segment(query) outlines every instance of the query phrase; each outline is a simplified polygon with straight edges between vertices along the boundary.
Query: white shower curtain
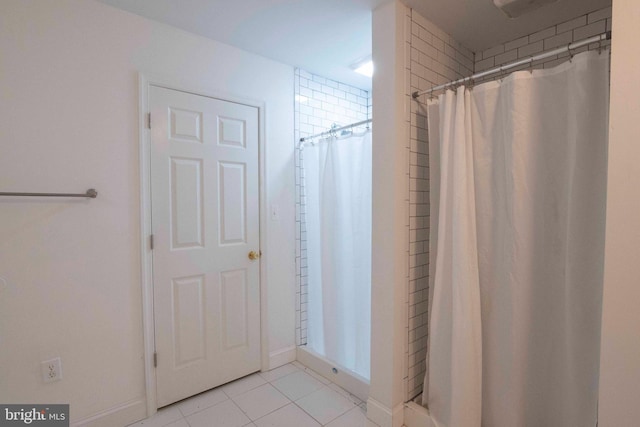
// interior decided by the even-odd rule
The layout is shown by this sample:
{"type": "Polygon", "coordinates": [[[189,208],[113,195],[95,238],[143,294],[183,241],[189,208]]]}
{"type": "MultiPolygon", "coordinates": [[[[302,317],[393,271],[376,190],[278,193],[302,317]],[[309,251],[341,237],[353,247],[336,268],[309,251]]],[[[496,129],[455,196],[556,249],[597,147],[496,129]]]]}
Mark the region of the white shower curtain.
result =
{"type": "Polygon", "coordinates": [[[438,427],[584,427],[596,425],[604,244],[608,102],[609,55],[588,51],[553,69],[518,72],[503,80],[444,94],[428,106],[431,192],[431,263],[436,265],[431,287],[433,295],[427,377],[425,381],[426,401],[438,427]]]}
{"type": "Polygon", "coordinates": [[[307,346],[334,362],[368,379],[370,375],[370,316],[371,294],[371,205],[372,160],[371,133],[367,132],[363,135],[355,135],[345,139],[332,138],[304,148],[303,156],[308,290],[307,309],[307,346]]]}

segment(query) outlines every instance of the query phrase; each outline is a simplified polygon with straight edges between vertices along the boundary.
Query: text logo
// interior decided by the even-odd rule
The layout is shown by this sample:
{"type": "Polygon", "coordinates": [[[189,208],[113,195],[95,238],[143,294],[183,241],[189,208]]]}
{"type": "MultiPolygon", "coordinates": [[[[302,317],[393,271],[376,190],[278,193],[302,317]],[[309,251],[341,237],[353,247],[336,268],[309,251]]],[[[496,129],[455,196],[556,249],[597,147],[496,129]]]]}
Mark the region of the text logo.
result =
{"type": "Polygon", "coordinates": [[[8,404],[6,405],[0,404],[0,427],[32,426],[43,427],[69,427],[69,404],[64,404],[37,405],[29,404],[8,404]]]}

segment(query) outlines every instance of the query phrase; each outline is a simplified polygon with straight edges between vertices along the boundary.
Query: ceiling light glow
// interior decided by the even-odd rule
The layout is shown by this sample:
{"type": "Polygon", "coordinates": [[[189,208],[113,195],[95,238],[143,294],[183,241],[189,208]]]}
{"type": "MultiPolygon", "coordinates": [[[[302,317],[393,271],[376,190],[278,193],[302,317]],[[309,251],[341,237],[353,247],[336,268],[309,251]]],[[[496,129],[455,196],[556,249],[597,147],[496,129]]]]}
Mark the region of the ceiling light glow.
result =
{"type": "Polygon", "coordinates": [[[370,60],[366,62],[361,64],[354,69],[354,71],[360,74],[364,75],[368,77],[372,77],[374,69],[372,60],[370,60]]]}

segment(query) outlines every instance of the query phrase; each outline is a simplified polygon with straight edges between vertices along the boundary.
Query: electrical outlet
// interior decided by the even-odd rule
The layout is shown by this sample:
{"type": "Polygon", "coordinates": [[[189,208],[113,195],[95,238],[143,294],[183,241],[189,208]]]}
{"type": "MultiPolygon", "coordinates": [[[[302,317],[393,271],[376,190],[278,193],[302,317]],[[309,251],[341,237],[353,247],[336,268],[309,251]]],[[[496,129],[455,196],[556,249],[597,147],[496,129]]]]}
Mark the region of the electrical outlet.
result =
{"type": "Polygon", "coordinates": [[[59,357],[53,359],[41,362],[41,370],[44,382],[47,383],[62,380],[62,375],[61,360],[59,357]]]}

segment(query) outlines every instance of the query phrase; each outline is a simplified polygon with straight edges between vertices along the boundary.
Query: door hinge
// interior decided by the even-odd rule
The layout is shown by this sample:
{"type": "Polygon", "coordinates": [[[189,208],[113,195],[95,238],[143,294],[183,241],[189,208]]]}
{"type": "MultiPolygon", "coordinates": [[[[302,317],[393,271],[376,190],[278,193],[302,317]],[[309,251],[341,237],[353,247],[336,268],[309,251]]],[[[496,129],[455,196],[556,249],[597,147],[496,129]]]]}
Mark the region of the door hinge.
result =
{"type": "Polygon", "coordinates": [[[150,249],[153,250],[154,248],[154,236],[152,233],[150,236],[150,249]]]}
{"type": "Polygon", "coordinates": [[[147,128],[150,129],[151,129],[151,113],[148,113],[147,116],[147,128]]]}
{"type": "Polygon", "coordinates": [[[153,359],[154,367],[157,367],[157,352],[154,352],[153,359]]]}

